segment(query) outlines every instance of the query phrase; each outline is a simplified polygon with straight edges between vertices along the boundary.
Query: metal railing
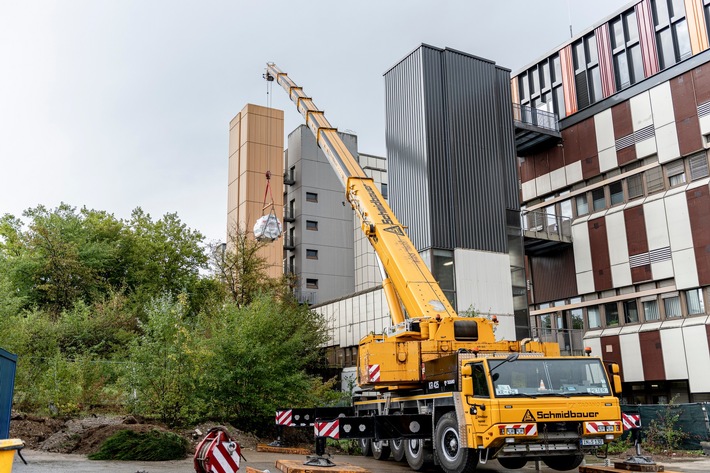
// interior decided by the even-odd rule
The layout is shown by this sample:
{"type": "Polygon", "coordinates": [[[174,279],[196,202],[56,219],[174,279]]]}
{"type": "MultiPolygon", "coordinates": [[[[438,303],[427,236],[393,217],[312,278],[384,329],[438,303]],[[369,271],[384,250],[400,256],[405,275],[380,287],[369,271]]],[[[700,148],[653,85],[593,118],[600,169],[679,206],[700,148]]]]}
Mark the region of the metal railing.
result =
{"type": "Polygon", "coordinates": [[[285,169],[284,172],[283,177],[283,181],[285,185],[294,185],[295,183],[295,170],[291,169],[285,169]]]}
{"type": "Polygon", "coordinates": [[[283,220],[286,222],[291,222],[295,221],[295,209],[287,207],[284,207],[283,220]]]}
{"type": "Polygon", "coordinates": [[[584,329],[563,329],[551,327],[531,327],[531,333],[533,338],[538,339],[542,342],[555,342],[559,344],[561,354],[567,356],[584,356],[584,343],[583,339],[584,329]]]}
{"type": "Polygon", "coordinates": [[[296,246],[295,241],[295,237],[290,235],[284,235],[283,238],[283,247],[288,250],[294,250],[296,246]]]}
{"type": "Polygon", "coordinates": [[[543,233],[542,237],[549,239],[551,235],[555,235],[560,240],[572,240],[571,225],[572,218],[548,213],[543,210],[536,210],[534,211],[525,211],[521,212],[521,226],[523,230],[528,232],[543,233]]]}
{"type": "Polygon", "coordinates": [[[289,275],[295,274],[296,270],[295,269],[295,265],[291,264],[286,260],[284,260],[283,264],[283,268],[284,274],[289,275]]]}
{"type": "Polygon", "coordinates": [[[313,306],[316,302],[316,292],[309,291],[305,291],[295,290],[294,294],[299,303],[306,303],[313,306]]]}
{"type": "Polygon", "coordinates": [[[517,122],[559,132],[559,121],[556,113],[537,109],[530,107],[530,106],[513,103],[513,118],[514,122],[517,122]]]}

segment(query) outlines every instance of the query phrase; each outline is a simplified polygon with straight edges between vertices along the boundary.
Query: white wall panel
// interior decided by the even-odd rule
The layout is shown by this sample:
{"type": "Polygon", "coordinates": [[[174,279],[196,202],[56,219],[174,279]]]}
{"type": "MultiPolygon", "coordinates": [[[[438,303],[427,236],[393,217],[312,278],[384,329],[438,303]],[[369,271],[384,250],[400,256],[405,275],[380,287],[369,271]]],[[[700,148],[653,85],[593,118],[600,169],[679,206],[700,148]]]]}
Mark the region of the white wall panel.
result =
{"type": "Polygon", "coordinates": [[[643,367],[641,354],[640,343],[638,333],[619,335],[621,357],[623,368],[624,382],[633,382],[644,381],[643,367]]]}
{"type": "Polygon", "coordinates": [[[643,141],[635,143],[637,159],[639,159],[647,157],[657,153],[657,147],[655,137],[652,137],[643,141]]]}
{"type": "Polygon", "coordinates": [[[631,271],[630,267],[628,263],[624,263],[620,264],[611,266],[612,279],[612,283],[613,287],[617,288],[629,286],[632,284],[632,280],[631,271]]]}
{"type": "Polygon", "coordinates": [[[583,341],[585,347],[589,347],[592,349],[591,356],[597,357],[601,357],[603,355],[601,349],[601,340],[597,336],[593,338],[585,338],[583,341]]]}
{"type": "MultiPolygon", "coordinates": [[[[674,251],[672,253],[672,260],[675,276],[675,280],[677,289],[685,289],[694,288],[699,286],[699,281],[694,248],[684,249],[686,250],[674,251]]],[[[656,274],[654,270],[653,274],[656,279],[656,274]]]]}
{"type": "MultiPolygon", "coordinates": [[[[457,295],[457,305],[460,310],[465,310],[471,307],[484,314],[495,314],[500,316],[513,315],[512,285],[510,269],[510,259],[507,254],[463,249],[456,249],[454,253],[457,295]]],[[[498,330],[506,334],[515,333],[514,324],[512,317],[499,317],[500,322],[498,330]],[[504,323],[512,325],[512,333],[511,327],[503,326],[504,323]]]]}
{"type": "Polygon", "coordinates": [[[672,122],[655,130],[656,135],[657,151],[659,162],[663,163],[671,161],[679,157],[680,153],[675,122],[672,122]]]}
{"type": "Polygon", "coordinates": [[[522,199],[525,201],[533,199],[537,196],[535,183],[535,179],[522,183],[522,199]]]}
{"type": "Polygon", "coordinates": [[[552,190],[556,190],[566,186],[567,185],[565,168],[563,166],[562,168],[555,170],[550,173],[551,186],[552,190]]]}
{"type": "Polygon", "coordinates": [[[612,147],[599,152],[598,156],[599,160],[600,171],[604,172],[618,167],[618,163],[617,159],[616,148],[612,147]]]}
{"type": "Polygon", "coordinates": [[[668,225],[670,244],[672,250],[676,251],[693,247],[693,242],[688,210],[687,201],[685,193],[667,196],[664,200],[668,225]]]}
{"type": "Polygon", "coordinates": [[[645,127],[653,124],[653,118],[651,106],[650,95],[648,91],[647,91],[630,98],[630,106],[633,126],[633,130],[637,131],[645,127]]]}
{"type": "Polygon", "coordinates": [[[652,250],[669,246],[670,244],[667,227],[665,208],[663,200],[656,200],[644,204],[644,217],[647,235],[649,250],[652,250]]]}
{"type": "Polygon", "coordinates": [[[699,117],[700,129],[701,134],[704,135],[710,134],[710,115],[704,115],[706,116],[699,117]]]}
{"type": "Polygon", "coordinates": [[[567,181],[568,185],[578,182],[583,180],[583,175],[582,170],[581,161],[578,161],[565,166],[565,169],[567,177],[567,181]]]}
{"type": "Polygon", "coordinates": [[[608,213],[605,219],[610,261],[611,265],[617,265],[623,263],[628,263],[629,259],[628,248],[626,233],[624,213],[620,211],[613,213],[608,213]]]}
{"type": "Polygon", "coordinates": [[[579,294],[585,294],[595,292],[594,280],[592,270],[584,272],[578,273],[576,275],[577,283],[579,294]]]}
{"type": "Polygon", "coordinates": [[[597,150],[599,152],[615,146],[615,141],[611,108],[609,108],[593,116],[594,117],[595,129],[596,134],[597,150]]]}
{"type": "Polygon", "coordinates": [[[654,126],[657,128],[675,121],[672,97],[669,82],[665,82],[649,90],[651,105],[652,109],[654,126]]]}
{"type": "Polygon", "coordinates": [[[571,226],[572,236],[574,243],[573,248],[576,272],[580,273],[592,270],[592,261],[587,221],[582,223],[571,226]]]}
{"type": "Polygon", "coordinates": [[[535,179],[536,190],[538,195],[540,196],[551,192],[552,188],[551,187],[550,175],[549,173],[535,179]]]}
{"type": "Polygon", "coordinates": [[[660,331],[663,356],[666,378],[667,380],[688,379],[688,372],[685,355],[684,339],[680,328],[666,329],[660,331]]]}
{"type": "Polygon", "coordinates": [[[653,277],[656,280],[671,278],[674,276],[674,265],[672,260],[668,260],[664,261],[658,262],[651,264],[651,269],[653,277]]]}
{"type": "Polygon", "coordinates": [[[710,367],[710,354],[708,344],[708,340],[705,325],[699,325],[695,326],[685,327],[682,330],[685,343],[688,368],[690,391],[693,393],[705,393],[710,392],[710,379],[708,367],[710,367]]]}

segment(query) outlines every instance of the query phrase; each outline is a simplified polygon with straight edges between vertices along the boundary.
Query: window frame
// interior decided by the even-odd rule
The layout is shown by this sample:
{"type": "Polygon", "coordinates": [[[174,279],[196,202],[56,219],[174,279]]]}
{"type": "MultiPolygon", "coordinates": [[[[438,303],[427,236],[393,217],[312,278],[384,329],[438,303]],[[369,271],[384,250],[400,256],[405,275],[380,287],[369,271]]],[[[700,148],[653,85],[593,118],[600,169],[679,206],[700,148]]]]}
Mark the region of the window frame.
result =
{"type": "Polygon", "coordinates": [[[312,220],[306,220],[306,229],[310,231],[318,231],[318,221],[312,220]]]}
{"type": "Polygon", "coordinates": [[[306,288],[309,289],[318,289],[319,287],[319,280],[315,278],[306,278],[306,288]]]}
{"type": "Polygon", "coordinates": [[[318,250],[314,249],[306,249],[306,258],[309,259],[314,260],[318,260],[318,250]]]}
{"type": "Polygon", "coordinates": [[[318,203],[318,193],[312,192],[306,192],[306,196],[305,197],[307,202],[316,203],[318,203]]]}

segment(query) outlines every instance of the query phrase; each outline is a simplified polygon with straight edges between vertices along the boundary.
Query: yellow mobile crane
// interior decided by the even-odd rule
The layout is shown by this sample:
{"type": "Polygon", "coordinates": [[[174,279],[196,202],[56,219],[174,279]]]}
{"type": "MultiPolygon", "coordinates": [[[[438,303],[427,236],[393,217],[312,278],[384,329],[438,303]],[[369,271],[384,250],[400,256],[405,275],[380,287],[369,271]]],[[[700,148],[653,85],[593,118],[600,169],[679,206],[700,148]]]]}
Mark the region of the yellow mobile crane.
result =
{"type": "Polygon", "coordinates": [[[553,470],[576,469],[586,452],[600,453],[604,446],[623,433],[617,393],[622,389],[617,365],[610,365],[611,381],[599,357],[561,357],[558,344],[529,339],[518,341],[495,340],[494,328],[497,321],[482,317],[458,316],[371,178],[366,175],[335,129],[302,89],[273,63],[267,63],[265,78],[282,86],[296,106],[344,186],[347,199],[360,220],[362,229],[377,254],[383,274],[383,285],[393,325],[381,334],[370,334],[359,342],[357,382],[365,390],[354,403],[352,415],[330,420],[324,412],[288,409],[277,412],[277,423],[284,425],[305,425],[295,419],[321,417],[314,422],[317,437],[358,438],[363,452],[384,460],[392,453],[397,460],[406,459],[412,469],[419,471],[431,459],[447,473],[471,472],[477,465],[495,457],[505,468],[521,468],[528,460],[541,459],[553,470]]]}

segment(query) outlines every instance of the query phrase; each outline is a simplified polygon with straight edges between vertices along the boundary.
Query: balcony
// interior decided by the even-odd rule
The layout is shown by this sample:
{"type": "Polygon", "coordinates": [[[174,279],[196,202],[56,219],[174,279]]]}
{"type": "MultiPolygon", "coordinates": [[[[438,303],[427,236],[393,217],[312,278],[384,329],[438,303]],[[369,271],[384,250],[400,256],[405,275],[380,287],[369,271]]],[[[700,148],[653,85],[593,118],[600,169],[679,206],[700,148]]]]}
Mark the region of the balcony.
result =
{"type": "Polygon", "coordinates": [[[304,304],[314,305],[317,299],[316,296],[316,292],[310,291],[303,291],[297,290],[293,293],[299,303],[304,304]]]}
{"type": "Polygon", "coordinates": [[[284,213],[283,218],[284,222],[294,222],[295,220],[295,212],[293,208],[289,208],[285,207],[284,209],[284,213]]]}
{"type": "Polygon", "coordinates": [[[523,211],[521,214],[521,227],[523,231],[525,249],[525,253],[529,255],[535,255],[542,254],[549,251],[558,250],[573,243],[571,229],[571,218],[548,213],[543,210],[537,210],[535,211],[523,211]]]}
{"type": "Polygon", "coordinates": [[[559,123],[557,114],[541,110],[535,109],[529,106],[513,103],[513,118],[515,130],[515,140],[517,155],[522,156],[529,155],[541,149],[561,143],[561,135],[559,129],[559,123]]]}
{"type": "Polygon", "coordinates": [[[562,356],[584,356],[584,343],[583,339],[584,331],[581,329],[569,329],[549,327],[531,327],[532,337],[542,342],[555,342],[559,344],[560,350],[562,356]]]}
{"type": "Polygon", "coordinates": [[[283,181],[285,185],[287,185],[291,186],[295,184],[295,170],[293,169],[286,169],[288,170],[284,170],[283,181]]]}
{"type": "Polygon", "coordinates": [[[291,235],[284,235],[283,238],[283,247],[285,250],[294,251],[296,247],[295,241],[295,237],[291,235]]]}

